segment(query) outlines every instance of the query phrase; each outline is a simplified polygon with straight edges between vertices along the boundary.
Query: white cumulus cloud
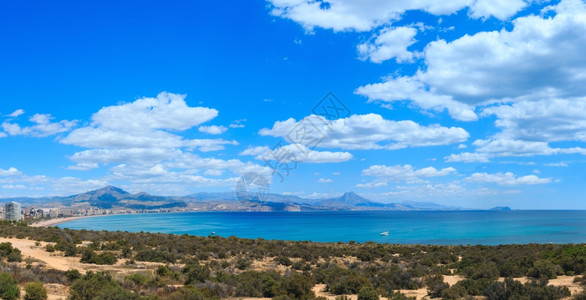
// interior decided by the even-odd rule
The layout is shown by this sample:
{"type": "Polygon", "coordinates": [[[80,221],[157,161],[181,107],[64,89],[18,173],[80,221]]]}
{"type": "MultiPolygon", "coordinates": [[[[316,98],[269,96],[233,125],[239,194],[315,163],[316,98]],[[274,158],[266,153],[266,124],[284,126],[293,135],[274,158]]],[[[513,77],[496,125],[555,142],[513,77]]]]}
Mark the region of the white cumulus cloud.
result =
{"type": "Polygon", "coordinates": [[[364,115],[353,115],[349,117],[338,119],[326,124],[320,116],[311,115],[299,121],[292,118],[284,121],[276,121],[271,129],[265,128],[260,130],[259,134],[286,138],[289,142],[323,148],[360,149],[364,150],[371,149],[387,149],[391,150],[412,147],[432,146],[454,144],[466,141],[469,135],[464,129],[457,127],[445,127],[438,125],[423,126],[409,120],[401,121],[386,120],[380,115],[371,113],[364,115]]]}
{"type": "Polygon", "coordinates": [[[399,62],[412,61],[413,53],[406,49],[415,42],[414,38],[417,33],[417,29],[410,27],[397,27],[395,28],[385,28],[375,37],[369,42],[358,45],[357,47],[360,57],[364,60],[368,59],[373,62],[378,63],[394,58],[399,62]]]}
{"type": "Polygon", "coordinates": [[[300,144],[289,144],[271,149],[265,146],[257,147],[251,147],[241,152],[240,155],[255,155],[256,160],[271,161],[275,161],[279,163],[297,163],[301,162],[310,163],[336,163],[348,161],[353,158],[352,154],[345,152],[318,151],[310,149],[304,145],[300,144]]]}
{"type": "MultiPolygon", "coordinates": [[[[44,137],[69,131],[77,124],[77,121],[72,121],[64,120],[57,122],[52,122],[53,117],[49,114],[36,114],[29,118],[29,121],[36,125],[24,126],[24,127],[17,123],[13,123],[12,121],[3,121],[2,126],[3,130],[10,135],[14,136],[19,135],[37,137],[44,137]]],[[[17,111],[11,115],[19,116],[21,112],[17,111]]]]}
{"type": "Polygon", "coordinates": [[[400,181],[415,182],[420,181],[424,178],[427,178],[445,176],[456,173],[456,169],[452,167],[447,167],[439,170],[433,167],[429,167],[418,169],[413,168],[413,166],[408,164],[404,165],[396,165],[392,166],[380,165],[373,165],[366,169],[362,170],[362,175],[383,178],[388,180],[397,182],[400,181]]]}
{"type": "Polygon", "coordinates": [[[553,180],[550,178],[540,178],[535,175],[529,175],[518,177],[516,177],[513,173],[509,172],[503,173],[500,172],[491,174],[487,173],[475,173],[464,179],[469,182],[482,183],[493,183],[504,186],[511,185],[530,185],[550,183],[553,180]]]}
{"type": "Polygon", "coordinates": [[[487,0],[448,0],[439,2],[434,0],[410,1],[349,0],[332,0],[326,1],[300,0],[268,0],[271,4],[271,13],[276,16],[293,20],[303,26],[306,30],[311,31],[316,27],[331,29],[335,31],[353,30],[358,31],[369,31],[382,25],[398,21],[405,12],[411,10],[421,10],[436,15],[449,15],[467,7],[471,10],[470,16],[476,18],[486,18],[492,16],[503,19],[510,17],[526,5],[523,0],[500,0],[495,2],[487,0]]]}
{"type": "Polygon", "coordinates": [[[228,128],[224,126],[210,125],[212,126],[200,126],[198,129],[198,131],[209,134],[216,135],[224,133],[228,128]]]}
{"type": "Polygon", "coordinates": [[[5,169],[0,168],[0,176],[4,177],[7,176],[15,176],[20,175],[23,173],[17,169],[13,167],[9,167],[11,168],[5,170],[5,169]]]}

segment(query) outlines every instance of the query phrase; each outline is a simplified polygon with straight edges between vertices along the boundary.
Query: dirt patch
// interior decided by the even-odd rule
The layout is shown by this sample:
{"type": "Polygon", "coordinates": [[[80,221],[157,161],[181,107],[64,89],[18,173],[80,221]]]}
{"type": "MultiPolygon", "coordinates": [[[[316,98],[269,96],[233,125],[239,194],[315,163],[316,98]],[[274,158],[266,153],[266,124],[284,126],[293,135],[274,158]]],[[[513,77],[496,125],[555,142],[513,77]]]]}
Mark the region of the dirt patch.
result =
{"type": "Polygon", "coordinates": [[[400,290],[400,292],[409,297],[414,297],[419,300],[419,299],[423,299],[428,296],[427,295],[428,293],[427,288],[419,288],[421,289],[413,290],[400,290]]]}
{"type": "Polygon", "coordinates": [[[64,271],[72,269],[78,269],[83,275],[88,271],[111,271],[119,273],[127,273],[150,269],[159,265],[161,263],[139,262],[130,266],[125,264],[126,260],[121,258],[115,265],[98,265],[81,263],[79,257],[65,257],[60,253],[57,252],[51,253],[45,251],[46,242],[39,242],[38,246],[35,244],[38,242],[32,240],[11,238],[0,238],[0,243],[6,242],[10,242],[12,246],[20,250],[24,259],[30,257],[43,264],[46,268],[64,271]]]}
{"type": "Polygon", "coordinates": [[[550,279],[549,281],[549,285],[556,286],[567,286],[570,291],[572,295],[578,294],[578,293],[582,292],[582,287],[577,283],[573,282],[575,277],[573,276],[559,276],[555,279],[550,279]]]}
{"type": "Polygon", "coordinates": [[[444,282],[447,283],[451,286],[452,286],[458,282],[465,279],[465,278],[459,275],[444,275],[444,282]]]}

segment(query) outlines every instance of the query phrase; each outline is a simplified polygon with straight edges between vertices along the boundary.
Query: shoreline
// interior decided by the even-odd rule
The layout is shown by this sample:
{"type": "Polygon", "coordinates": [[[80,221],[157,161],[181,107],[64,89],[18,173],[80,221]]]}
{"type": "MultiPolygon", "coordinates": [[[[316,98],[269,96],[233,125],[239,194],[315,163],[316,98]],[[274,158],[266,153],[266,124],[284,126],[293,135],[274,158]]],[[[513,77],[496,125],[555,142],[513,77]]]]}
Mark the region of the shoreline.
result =
{"type": "Polygon", "coordinates": [[[92,216],[80,216],[70,217],[56,218],[42,221],[33,223],[28,226],[35,227],[43,227],[47,228],[48,227],[52,227],[60,224],[69,222],[74,220],[88,218],[95,217],[99,217],[103,215],[94,215],[92,216]]]}

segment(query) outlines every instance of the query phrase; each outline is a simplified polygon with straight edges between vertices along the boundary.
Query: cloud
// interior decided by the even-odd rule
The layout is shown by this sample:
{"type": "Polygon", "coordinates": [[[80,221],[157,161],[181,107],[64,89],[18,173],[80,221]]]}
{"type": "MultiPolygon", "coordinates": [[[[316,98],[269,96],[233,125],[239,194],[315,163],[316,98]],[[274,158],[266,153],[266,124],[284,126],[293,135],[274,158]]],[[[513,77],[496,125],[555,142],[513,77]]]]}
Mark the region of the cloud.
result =
{"type": "Polygon", "coordinates": [[[231,128],[243,128],[246,126],[243,123],[247,121],[246,119],[238,119],[240,120],[235,120],[231,122],[228,126],[231,128]]]}
{"type": "Polygon", "coordinates": [[[487,174],[489,173],[475,173],[464,179],[465,181],[477,183],[493,183],[504,186],[517,185],[530,185],[550,183],[553,180],[550,178],[540,178],[535,175],[530,175],[519,177],[515,177],[514,173],[508,172],[504,173],[498,172],[500,173],[487,174]]]}
{"type": "Polygon", "coordinates": [[[422,10],[434,15],[449,15],[467,7],[470,7],[470,16],[474,18],[486,18],[492,16],[503,19],[510,17],[527,5],[521,0],[502,0],[495,2],[487,0],[452,0],[439,2],[434,0],[412,1],[388,1],[366,0],[331,0],[327,2],[308,0],[269,0],[272,15],[292,20],[304,27],[307,31],[311,31],[316,27],[338,31],[354,30],[359,31],[369,31],[377,27],[400,20],[403,14],[410,10],[422,10]]]}
{"type": "Polygon", "coordinates": [[[371,166],[367,169],[362,170],[362,176],[369,176],[383,178],[390,181],[401,182],[401,181],[412,182],[420,182],[424,178],[438,177],[450,175],[456,173],[456,169],[452,167],[447,167],[439,170],[433,167],[428,167],[416,170],[411,165],[408,164],[404,165],[397,165],[393,166],[379,165],[375,165],[371,166]]]}
{"type": "Polygon", "coordinates": [[[76,152],[69,158],[78,164],[75,168],[79,170],[86,169],[91,166],[98,167],[98,164],[129,163],[156,162],[173,159],[181,155],[181,151],[177,149],[161,148],[151,147],[153,148],[122,148],[124,149],[108,148],[93,149],[76,152]]]}
{"type": "Polygon", "coordinates": [[[384,201],[392,197],[393,202],[412,200],[426,201],[431,198],[435,199],[447,197],[454,199],[459,199],[467,201],[471,200],[472,197],[481,197],[518,194],[522,191],[513,189],[480,187],[478,188],[469,188],[463,185],[459,182],[449,182],[434,184],[429,183],[404,186],[395,186],[390,191],[379,193],[366,194],[364,195],[372,199],[378,199],[384,201]]]}
{"type": "Polygon", "coordinates": [[[497,119],[494,124],[503,130],[494,136],[495,138],[504,139],[517,139],[533,141],[559,142],[562,141],[575,141],[586,142],[586,97],[578,97],[580,98],[562,99],[549,99],[546,101],[524,101],[508,105],[503,105],[485,108],[482,112],[483,115],[495,115],[497,119]]]}
{"type": "MultiPolygon", "coordinates": [[[[70,131],[77,123],[77,121],[72,121],[64,120],[57,122],[52,122],[53,117],[49,114],[36,114],[29,118],[29,121],[36,125],[22,127],[18,124],[10,121],[6,121],[2,123],[2,127],[5,132],[12,136],[19,135],[37,137],[44,137],[64,132],[70,131]]],[[[19,115],[21,114],[18,110],[12,114],[19,115]]]]}
{"type": "Polygon", "coordinates": [[[328,178],[327,179],[321,178],[317,181],[320,183],[329,183],[333,182],[333,180],[328,178]]]}
{"type": "Polygon", "coordinates": [[[2,185],[2,188],[5,189],[26,189],[28,188],[24,185],[19,184],[15,185],[11,184],[9,185],[2,185]]]}
{"type": "Polygon", "coordinates": [[[477,161],[486,162],[495,157],[512,157],[545,155],[578,154],[586,155],[586,149],[581,147],[552,147],[550,143],[569,142],[586,142],[586,97],[566,99],[552,99],[537,101],[523,101],[506,105],[493,106],[482,109],[481,116],[496,116],[495,124],[501,131],[486,139],[478,139],[471,144],[476,147],[476,153],[467,152],[448,156],[445,161],[457,161],[470,162],[477,161]]]}
{"type": "Polygon", "coordinates": [[[468,104],[456,101],[450,96],[435,94],[422,82],[411,77],[403,76],[401,77],[391,78],[384,82],[365,85],[356,89],[354,93],[367,97],[369,102],[381,101],[384,102],[391,102],[408,100],[412,101],[422,109],[440,111],[447,109],[451,117],[457,120],[464,121],[474,121],[478,119],[473,106],[468,104]]]}
{"type": "Polygon", "coordinates": [[[417,29],[410,27],[397,27],[395,28],[385,28],[375,37],[371,41],[358,45],[357,48],[361,59],[366,60],[368,59],[375,63],[379,63],[396,57],[397,62],[408,62],[412,60],[413,54],[407,48],[415,42],[414,38],[417,33],[417,29]]]}
{"type": "Polygon", "coordinates": [[[524,0],[478,0],[476,1],[472,1],[470,5],[470,17],[475,18],[483,18],[485,19],[491,16],[501,20],[505,20],[511,17],[516,13],[522,10],[527,4],[524,0]]]}
{"type": "MultiPolygon", "coordinates": [[[[224,149],[224,145],[237,145],[237,141],[229,141],[221,139],[186,139],[178,133],[206,122],[216,117],[219,112],[215,109],[200,107],[188,107],[185,101],[185,95],[181,95],[163,92],[155,98],[142,98],[130,103],[125,103],[120,105],[105,107],[92,115],[92,124],[75,130],[59,141],[64,144],[74,145],[91,149],[78,152],[71,156],[71,160],[78,164],[69,168],[80,170],[86,170],[101,164],[148,161],[158,162],[175,158],[183,154],[182,149],[192,150],[197,149],[204,152],[213,151],[224,149]]],[[[211,132],[225,130],[224,126],[207,126],[204,131],[211,132]]]]}
{"type": "MultiPolygon", "coordinates": [[[[369,101],[381,101],[388,102],[410,100],[421,108],[438,110],[447,109],[451,116],[457,120],[470,121],[477,118],[473,107],[505,102],[536,101],[549,101],[556,98],[567,99],[583,96],[586,92],[586,86],[582,83],[586,77],[586,60],[582,54],[586,44],[586,36],[582,34],[586,29],[585,4],[578,0],[565,0],[548,9],[556,13],[552,18],[550,14],[525,16],[513,19],[513,29],[487,32],[482,31],[472,35],[466,35],[449,42],[442,39],[428,43],[423,52],[424,65],[412,76],[389,77],[383,82],[366,85],[357,89],[356,93],[368,97],[369,101]]],[[[471,7],[473,17],[479,12],[489,13],[488,7],[498,7],[504,1],[498,1],[496,6],[488,1],[479,1],[471,7]]],[[[520,8],[523,4],[518,1],[509,1],[520,8]]],[[[490,14],[505,16],[502,12],[496,12],[490,14]]]]}
{"type": "Polygon", "coordinates": [[[252,155],[254,156],[267,153],[267,152],[271,151],[269,147],[267,146],[262,146],[252,147],[250,146],[245,150],[238,154],[241,155],[252,155]]]}
{"type": "Polygon", "coordinates": [[[17,169],[13,167],[8,168],[10,169],[5,170],[1,168],[0,169],[0,176],[3,177],[13,176],[17,176],[22,174],[22,172],[17,169]]]}
{"type": "Polygon", "coordinates": [[[7,116],[11,117],[17,117],[25,113],[26,112],[22,109],[18,109],[16,110],[12,113],[7,116]]]}
{"type": "Polygon", "coordinates": [[[92,116],[92,123],[94,127],[99,127],[108,130],[123,130],[133,132],[141,132],[160,129],[167,130],[177,130],[182,131],[197,126],[214,118],[218,115],[218,111],[214,109],[203,107],[190,107],[186,104],[184,95],[162,92],[155,98],[142,98],[133,102],[114,106],[104,107],[92,116]]]}
{"type": "Polygon", "coordinates": [[[488,162],[491,158],[500,157],[519,157],[534,156],[538,155],[542,156],[564,154],[577,154],[586,155],[586,148],[579,147],[565,148],[551,148],[547,142],[515,140],[511,139],[500,139],[495,139],[477,140],[472,143],[476,148],[476,153],[466,152],[458,154],[452,154],[443,158],[448,162],[488,162]]]}
{"type": "Polygon", "coordinates": [[[188,192],[191,187],[225,187],[235,184],[237,176],[252,172],[263,174],[268,177],[272,175],[271,169],[251,162],[245,162],[235,159],[226,160],[202,157],[191,152],[196,150],[202,152],[223,150],[226,145],[238,145],[238,141],[219,139],[188,139],[182,131],[197,127],[199,131],[214,133],[227,130],[225,126],[199,126],[215,117],[218,113],[216,109],[200,107],[190,107],[186,104],[184,95],[161,93],[155,98],[142,98],[132,102],[103,108],[93,114],[89,125],[75,130],[57,141],[65,144],[88,148],[72,154],[69,158],[74,164],[67,169],[83,171],[108,166],[107,174],[103,177],[104,181],[119,183],[129,189],[137,191],[160,191],[166,194],[183,194],[188,192]]]}
{"type": "Polygon", "coordinates": [[[8,137],[7,136],[7,134],[3,132],[0,132],[0,138],[8,137]]]}
{"type": "Polygon", "coordinates": [[[250,147],[239,154],[242,155],[255,155],[256,160],[271,161],[276,161],[280,163],[298,163],[302,162],[309,163],[336,163],[348,161],[353,158],[352,154],[345,152],[316,151],[310,149],[304,145],[298,144],[291,144],[282,146],[271,149],[265,146],[259,147],[250,147]]]}
{"type": "Polygon", "coordinates": [[[423,126],[409,120],[403,121],[395,121],[383,119],[379,114],[356,115],[331,121],[329,124],[324,124],[323,118],[313,115],[307,117],[299,121],[292,118],[284,121],[276,121],[271,129],[265,128],[260,130],[258,134],[284,138],[293,143],[297,143],[325,148],[338,148],[351,150],[358,149],[364,150],[381,149],[393,150],[402,148],[445,145],[465,142],[470,135],[464,129],[457,127],[443,127],[437,124],[433,125],[423,126]],[[304,136],[299,136],[301,131],[304,136]]]}
{"type": "Polygon", "coordinates": [[[238,145],[238,142],[234,140],[230,141],[222,139],[193,139],[191,140],[184,140],[183,145],[189,149],[193,150],[194,149],[198,149],[199,151],[206,152],[222,150],[225,148],[224,145],[238,145]]]}
{"type": "Polygon", "coordinates": [[[200,126],[198,129],[198,131],[209,134],[216,135],[224,133],[228,128],[224,126],[220,126],[213,125],[209,126],[200,126]]]}
{"type": "Polygon", "coordinates": [[[10,195],[2,195],[11,197],[26,196],[53,196],[57,195],[66,196],[102,187],[109,183],[101,179],[92,179],[86,180],[74,177],[53,177],[42,175],[29,175],[25,174],[12,167],[7,170],[0,169],[0,185],[4,189],[10,190],[10,195]],[[35,194],[39,191],[43,191],[41,195],[35,194]]]}
{"type": "Polygon", "coordinates": [[[72,165],[67,167],[67,169],[73,170],[84,171],[98,168],[99,167],[98,163],[90,162],[79,162],[75,165],[72,165]]]}
{"type": "Polygon", "coordinates": [[[444,157],[445,161],[448,162],[489,162],[490,155],[483,153],[477,153],[463,152],[465,153],[456,154],[452,154],[448,156],[444,157]]]}
{"type": "Polygon", "coordinates": [[[381,187],[386,186],[388,185],[387,181],[372,181],[374,182],[362,183],[356,184],[356,187],[359,188],[368,188],[366,189],[381,187]]]}
{"type": "Polygon", "coordinates": [[[271,176],[272,170],[268,167],[263,166],[250,162],[243,162],[237,159],[232,159],[226,160],[214,158],[204,158],[192,153],[186,153],[164,164],[168,168],[189,170],[190,172],[195,173],[202,171],[214,170],[218,171],[227,170],[237,175],[244,175],[248,173],[257,173],[269,177],[271,176]]]}

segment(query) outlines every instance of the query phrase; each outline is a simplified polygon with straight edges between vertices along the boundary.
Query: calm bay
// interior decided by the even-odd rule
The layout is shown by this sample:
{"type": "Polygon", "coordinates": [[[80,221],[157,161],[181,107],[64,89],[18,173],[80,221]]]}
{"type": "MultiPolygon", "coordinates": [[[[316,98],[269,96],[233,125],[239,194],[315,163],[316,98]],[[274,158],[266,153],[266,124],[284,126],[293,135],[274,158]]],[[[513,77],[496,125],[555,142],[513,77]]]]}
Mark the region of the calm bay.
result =
{"type": "Polygon", "coordinates": [[[586,211],[519,211],[357,211],[305,212],[197,212],[119,215],[112,215],[95,218],[83,218],[60,224],[61,228],[140,232],[140,231],[208,236],[213,232],[217,235],[225,237],[234,236],[242,238],[326,242],[362,242],[371,241],[380,243],[453,245],[458,244],[479,244],[486,245],[540,243],[586,243],[586,211]],[[388,232],[388,236],[381,235],[382,232],[388,232]]]}

